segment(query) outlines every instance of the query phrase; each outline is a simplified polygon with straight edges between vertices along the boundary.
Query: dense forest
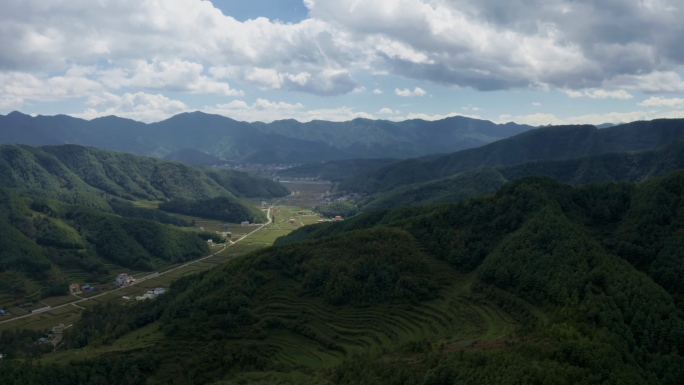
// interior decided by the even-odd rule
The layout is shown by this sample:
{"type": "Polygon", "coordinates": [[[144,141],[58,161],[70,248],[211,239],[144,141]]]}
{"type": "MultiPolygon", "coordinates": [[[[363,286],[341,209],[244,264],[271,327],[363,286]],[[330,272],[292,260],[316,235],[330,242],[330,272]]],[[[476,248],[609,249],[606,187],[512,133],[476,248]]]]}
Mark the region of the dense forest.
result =
{"type": "MultiPolygon", "coordinates": [[[[192,382],[198,384],[228,383],[447,384],[463,383],[538,384],[679,384],[684,382],[684,291],[681,229],[684,219],[684,171],[639,184],[605,183],[573,187],[546,177],[529,177],[506,183],[493,194],[453,204],[395,208],[358,215],[342,222],[306,226],[277,241],[276,246],[255,252],[213,270],[177,280],[166,296],[119,311],[116,304],[93,308],[66,334],[64,348],[107,346],[137,327],[156,328],[162,336],[151,348],[106,356],[108,361],[154,358],[153,363],[135,373],[152,384],[192,382]]],[[[45,381],[68,369],[90,365],[95,369],[107,364],[96,358],[88,362],[73,362],[65,366],[49,364],[28,371],[15,360],[0,361],[0,381],[45,381]]],[[[85,375],[77,384],[91,380],[85,375]]]]}
{"type": "MultiPolygon", "coordinates": [[[[530,162],[560,160],[583,158],[601,154],[640,151],[654,151],[675,141],[684,141],[684,119],[659,119],[657,120],[635,122],[602,129],[591,126],[562,126],[546,127],[528,131],[515,136],[482,146],[445,155],[434,155],[416,159],[410,159],[351,176],[339,184],[340,191],[350,191],[370,193],[385,192],[398,187],[440,179],[483,166],[503,168],[530,162]]],[[[592,175],[591,171],[573,167],[586,166],[600,159],[592,159],[580,164],[567,163],[563,164],[543,163],[553,168],[559,168],[558,174],[575,173],[579,175],[576,182],[597,182],[600,175],[592,175]]],[[[638,181],[638,173],[629,174],[629,165],[639,164],[630,160],[638,160],[638,156],[628,160],[624,165],[610,161],[618,161],[619,156],[605,159],[607,166],[599,166],[599,172],[614,173],[618,176],[635,178],[628,181],[638,181]]],[[[525,172],[524,168],[515,176],[535,175],[545,167],[530,167],[530,173],[525,172]]],[[[649,165],[640,166],[644,171],[648,170],[649,165]]],[[[674,167],[659,175],[678,169],[674,167]]],[[[663,165],[656,163],[651,166],[657,168],[663,165]]],[[[565,182],[571,183],[575,180],[561,179],[565,182]]],[[[615,180],[628,180],[617,177],[615,180]]]]}
{"type": "Polygon", "coordinates": [[[288,190],[277,183],[265,178],[257,178],[243,172],[198,167],[135,155],[73,145],[55,146],[48,146],[37,148],[15,145],[2,145],[0,149],[0,187],[33,190],[48,190],[56,200],[61,194],[72,196],[77,193],[99,196],[113,196],[128,200],[156,200],[185,199],[189,200],[204,199],[220,196],[234,196],[240,198],[264,198],[284,196],[288,194],[288,190]]]}
{"type": "Polygon", "coordinates": [[[132,269],[149,271],[158,268],[159,263],[179,263],[200,257],[208,252],[206,242],[194,233],[161,223],[164,218],[145,218],[132,212],[130,217],[120,216],[83,206],[67,204],[57,201],[45,199],[8,189],[0,188],[0,278],[0,289],[20,297],[29,294],[37,298],[65,293],[68,283],[63,281],[65,271],[83,271],[91,281],[100,280],[110,272],[106,264],[111,263],[132,269]],[[42,289],[29,293],[28,288],[36,282],[42,289]]]}
{"type": "Polygon", "coordinates": [[[316,206],[315,209],[318,213],[325,217],[330,218],[334,218],[337,216],[341,216],[342,218],[346,218],[357,214],[359,210],[357,205],[353,203],[349,202],[334,202],[329,204],[316,206]]]}
{"type": "Polygon", "coordinates": [[[0,268],[0,290],[19,299],[25,296],[32,300],[47,296],[64,294],[68,283],[73,277],[93,283],[102,282],[109,275],[111,266],[150,271],[169,264],[185,262],[207,253],[206,237],[177,228],[195,225],[192,221],[185,221],[155,208],[155,204],[139,204],[141,200],[167,201],[169,211],[185,213],[236,222],[244,220],[259,222],[266,220],[264,214],[238,198],[268,198],[284,196],[289,191],[271,180],[254,177],[246,173],[197,167],[134,155],[72,145],[35,148],[17,145],[2,145],[0,149],[0,268]]]}
{"type": "Polygon", "coordinates": [[[214,219],[221,220],[226,222],[237,223],[244,221],[248,221],[252,223],[262,223],[267,220],[266,215],[259,209],[245,206],[235,199],[226,196],[207,199],[202,199],[193,201],[187,200],[175,200],[163,202],[159,205],[159,209],[168,212],[214,219]]]}
{"type": "MultiPolygon", "coordinates": [[[[400,187],[372,194],[357,202],[363,211],[401,206],[445,202],[453,202],[483,194],[493,192],[508,180],[535,175],[544,175],[572,185],[581,185],[600,182],[641,182],[653,177],[663,176],[680,169],[684,168],[684,142],[674,142],[653,151],[625,152],[613,152],[574,159],[558,160],[539,160],[506,167],[493,168],[485,166],[462,172],[449,177],[404,185],[400,182],[400,187]]],[[[411,178],[415,180],[429,179],[427,170],[418,170],[411,178]]],[[[411,164],[417,167],[423,167],[419,161],[413,160],[411,164]]],[[[396,177],[408,182],[407,177],[400,173],[396,177]]],[[[396,178],[391,174],[386,174],[383,178],[396,178]]],[[[380,185],[384,179],[373,182],[380,185]]]]}

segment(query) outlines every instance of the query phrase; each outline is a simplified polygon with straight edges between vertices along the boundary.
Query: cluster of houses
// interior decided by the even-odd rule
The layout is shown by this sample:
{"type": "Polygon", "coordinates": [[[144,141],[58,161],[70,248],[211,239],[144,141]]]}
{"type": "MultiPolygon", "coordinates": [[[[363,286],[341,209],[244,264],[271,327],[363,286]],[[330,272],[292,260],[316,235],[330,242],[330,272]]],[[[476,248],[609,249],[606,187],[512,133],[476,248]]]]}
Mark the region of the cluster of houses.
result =
{"type": "Polygon", "coordinates": [[[126,273],[122,273],[118,274],[114,282],[115,286],[119,287],[128,285],[135,281],[135,279],[130,275],[126,273]]]}
{"type": "Polygon", "coordinates": [[[142,296],[138,296],[137,295],[136,300],[140,300],[153,299],[162,294],[166,292],[166,289],[159,287],[152,290],[148,291],[144,294],[142,296]]]}
{"type": "Polygon", "coordinates": [[[54,344],[60,343],[62,336],[61,336],[66,326],[62,323],[61,323],[51,328],[51,333],[47,333],[46,337],[42,337],[38,339],[38,344],[43,344],[51,342],[54,344]]]}
{"type": "Polygon", "coordinates": [[[97,289],[96,288],[87,284],[83,285],[82,286],[77,283],[73,283],[69,285],[69,293],[72,294],[79,294],[85,292],[95,291],[97,289]]]}

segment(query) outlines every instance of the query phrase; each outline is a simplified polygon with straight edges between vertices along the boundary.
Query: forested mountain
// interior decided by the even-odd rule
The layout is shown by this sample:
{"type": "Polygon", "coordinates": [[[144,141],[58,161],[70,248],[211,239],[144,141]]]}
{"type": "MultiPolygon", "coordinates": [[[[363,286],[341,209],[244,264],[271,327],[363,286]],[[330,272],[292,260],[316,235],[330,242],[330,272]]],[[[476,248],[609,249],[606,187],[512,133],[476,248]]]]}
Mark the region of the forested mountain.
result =
{"type": "Polygon", "coordinates": [[[130,200],[141,199],[145,200],[200,199],[222,196],[239,197],[277,197],[287,195],[288,191],[276,182],[263,178],[257,178],[242,172],[195,167],[163,160],[74,145],[34,147],[11,145],[1,145],[0,150],[0,186],[9,188],[35,190],[44,190],[51,194],[67,194],[72,195],[83,193],[103,197],[108,195],[130,200]]]}
{"type": "Polygon", "coordinates": [[[505,167],[538,160],[557,160],[578,158],[605,153],[654,150],[671,142],[684,140],[684,119],[660,119],[658,120],[637,122],[601,129],[591,126],[562,126],[546,127],[533,130],[477,148],[469,149],[442,156],[432,156],[415,159],[410,159],[351,177],[341,183],[338,189],[371,193],[390,190],[396,187],[438,179],[482,166],[505,167]]]}
{"type": "Polygon", "coordinates": [[[200,165],[209,166],[218,164],[222,164],[226,163],[226,161],[216,157],[194,149],[188,148],[183,148],[165,155],[164,158],[166,160],[195,165],[200,165]]]}
{"type": "Polygon", "coordinates": [[[536,175],[550,176],[561,182],[573,185],[581,185],[600,182],[641,182],[653,177],[664,176],[676,170],[684,169],[684,142],[674,142],[659,149],[652,151],[609,153],[575,159],[561,160],[543,160],[528,162],[513,166],[496,168],[482,167],[463,172],[449,177],[426,182],[411,184],[371,195],[358,203],[364,211],[381,208],[388,208],[400,206],[444,202],[454,202],[494,191],[506,181],[522,177],[536,175]]]}
{"type": "Polygon", "coordinates": [[[454,202],[493,192],[506,182],[506,178],[497,169],[490,167],[482,167],[460,173],[449,177],[427,182],[413,184],[396,188],[386,192],[377,193],[363,199],[358,203],[364,212],[379,209],[385,209],[408,205],[412,205],[454,202]]]}
{"type": "Polygon", "coordinates": [[[443,152],[450,152],[485,144],[529,130],[534,127],[509,123],[501,126],[487,121],[456,117],[435,121],[412,120],[401,122],[360,119],[344,122],[317,121],[302,123],[292,120],[277,121],[269,124],[239,122],[226,117],[198,112],[181,114],[160,122],[147,124],[111,116],[88,121],[63,115],[30,117],[16,111],[5,116],[0,115],[0,143],[38,145],[76,144],[157,157],[163,157],[182,149],[189,148],[226,160],[258,163],[297,162],[360,158],[403,158],[443,152]]]}
{"type": "Polygon", "coordinates": [[[208,199],[190,200],[176,200],[160,203],[159,209],[168,212],[219,220],[236,223],[237,222],[248,221],[251,223],[264,223],[268,219],[262,211],[254,207],[248,207],[229,197],[222,196],[208,199]]]}
{"type": "Polygon", "coordinates": [[[138,200],[164,201],[170,211],[198,215],[207,212],[187,209],[207,206],[204,202],[219,202],[209,207],[213,214],[222,214],[219,219],[233,223],[242,221],[263,222],[267,219],[262,212],[242,202],[239,198],[270,198],[288,195],[289,191],[271,180],[253,177],[246,173],[198,167],[151,158],[74,145],[35,147],[19,145],[1,145],[0,150],[0,291],[33,300],[50,295],[63,294],[72,279],[80,279],[91,283],[103,281],[117,269],[132,269],[140,271],[150,271],[166,265],[196,258],[208,252],[206,242],[195,233],[177,228],[191,224],[159,210],[139,207],[133,203],[138,200]]]}
{"type": "Polygon", "coordinates": [[[99,281],[111,274],[110,266],[146,271],[151,271],[165,264],[184,262],[199,257],[208,252],[207,243],[194,233],[160,223],[156,220],[139,218],[127,218],[88,207],[64,203],[9,189],[0,188],[0,290],[19,298],[27,296],[26,300],[36,300],[45,296],[65,294],[71,279],[77,276],[91,283],[99,281]]]}
{"type": "Polygon", "coordinates": [[[97,377],[115,385],[124,381],[154,384],[181,382],[201,384],[233,383],[436,384],[477,383],[518,384],[679,384],[684,382],[684,291],[681,228],[684,221],[684,171],[640,184],[604,183],[572,188],[547,177],[529,177],[507,183],[494,194],[454,204],[399,208],[358,215],[342,222],[306,226],[277,241],[277,245],[251,254],[203,274],[185,277],[174,283],[169,293],[158,300],[125,307],[111,303],[91,310],[65,334],[65,347],[73,348],[107,346],[131,331],[144,326],[155,337],[145,349],[119,352],[111,348],[106,358],[65,364],[27,364],[15,350],[0,365],[0,381],[38,382],[50,378],[54,384],[87,383],[97,377]]]}

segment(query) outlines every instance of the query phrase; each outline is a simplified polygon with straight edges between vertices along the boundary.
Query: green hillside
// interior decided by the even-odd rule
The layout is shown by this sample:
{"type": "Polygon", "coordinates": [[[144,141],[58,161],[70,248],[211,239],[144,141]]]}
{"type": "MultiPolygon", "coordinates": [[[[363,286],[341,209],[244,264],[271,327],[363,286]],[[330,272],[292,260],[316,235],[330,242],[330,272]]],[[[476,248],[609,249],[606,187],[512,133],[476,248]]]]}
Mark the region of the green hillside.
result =
{"type": "Polygon", "coordinates": [[[287,195],[288,191],[275,182],[244,173],[197,167],[134,155],[72,145],[37,147],[4,145],[0,147],[0,233],[0,292],[8,294],[15,302],[26,296],[31,300],[65,293],[69,281],[96,283],[106,282],[115,272],[124,270],[153,271],[165,266],[194,259],[209,252],[206,242],[196,234],[176,227],[193,225],[150,206],[142,207],[137,201],[161,201],[170,207],[169,211],[212,217],[221,212],[221,220],[233,222],[265,222],[265,214],[236,198],[274,197],[287,195]],[[190,207],[196,210],[181,210],[190,207]]]}
{"type": "Polygon", "coordinates": [[[197,167],[151,158],[74,145],[34,147],[12,145],[2,145],[0,149],[0,186],[11,188],[37,190],[46,190],[56,193],[65,191],[98,195],[109,195],[130,200],[204,199],[221,195],[241,197],[277,197],[287,195],[287,189],[268,179],[254,177],[242,172],[197,167]]]}
{"type": "Polygon", "coordinates": [[[64,348],[85,348],[94,359],[71,362],[63,352],[64,361],[30,366],[11,359],[0,362],[0,380],[38,381],[52,375],[56,383],[86,383],[99,376],[114,384],[133,381],[160,384],[179,382],[202,384],[297,383],[371,384],[443,384],[476,383],[519,384],[678,384],[684,382],[684,311],[680,228],[684,220],[684,171],[638,185],[606,183],[573,188],[545,177],[529,177],[504,184],[495,194],[453,204],[399,208],[358,215],[342,222],[306,226],[279,240],[276,246],[247,255],[203,274],[181,278],[161,299],[123,308],[114,304],[95,308],[67,333],[64,348]],[[139,338],[148,338],[144,348],[126,347],[130,330],[139,338]]]}
{"type": "Polygon", "coordinates": [[[126,218],[87,207],[61,203],[0,187],[0,271],[0,291],[10,294],[16,298],[25,298],[33,301],[47,296],[65,294],[69,281],[75,279],[92,283],[101,282],[111,275],[110,266],[141,271],[152,271],[169,264],[187,261],[203,256],[209,251],[205,241],[194,233],[148,219],[136,218],[126,218]]]}
{"type": "MultiPolygon", "coordinates": [[[[450,177],[419,183],[410,184],[384,192],[379,192],[361,200],[359,204],[364,211],[410,205],[458,201],[494,191],[506,181],[533,175],[544,175],[572,185],[581,185],[600,182],[641,182],[653,177],[663,176],[684,168],[684,142],[677,141],[653,151],[609,153],[567,160],[542,160],[527,162],[513,166],[496,168],[486,167],[469,170],[450,177]]],[[[422,180],[428,171],[424,171],[417,176],[422,180]]],[[[420,162],[413,160],[412,166],[421,167],[420,162]]],[[[375,180],[376,185],[382,183],[375,180]]]]}
{"type": "Polygon", "coordinates": [[[653,151],[674,141],[684,140],[684,120],[670,119],[660,119],[651,121],[630,123],[599,130],[593,126],[564,126],[546,127],[533,130],[477,148],[469,149],[446,155],[406,160],[347,178],[339,186],[339,190],[372,193],[387,191],[402,186],[439,179],[453,175],[482,166],[501,168],[534,161],[572,159],[613,152],[653,151]]]}
{"type": "Polygon", "coordinates": [[[374,194],[367,198],[363,199],[360,203],[364,211],[390,208],[407,205],[428,204],[451,202],[455,202],[492,192],[502,185],[506,180],[499,171],[490,167],[483,167],[457,174],[453,176],[433,181],[413,184],[383,193],[374,194]]]}
{"type": "Polygon", "coordinates": [[[167,202],[163,202],[159,205],[159,209],[164,211],[181,214],[225,221],[233,223],[247,221],[254,223],[262,223],[267,221],[266,215],[260,210],[254,207],[247,207],[231,197],[218,197],[209,199],[202,199],[194,201],[184,200],[176,200],[167,202]]]}

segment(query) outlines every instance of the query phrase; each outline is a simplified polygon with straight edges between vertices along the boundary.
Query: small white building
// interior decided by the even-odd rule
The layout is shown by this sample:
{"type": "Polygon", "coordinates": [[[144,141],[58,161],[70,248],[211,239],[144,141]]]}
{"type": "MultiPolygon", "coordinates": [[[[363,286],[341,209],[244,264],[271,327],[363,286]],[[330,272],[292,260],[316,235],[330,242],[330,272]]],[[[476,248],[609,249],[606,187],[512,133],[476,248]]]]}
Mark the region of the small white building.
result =
{"type": "Polygon", "coordinates": [[[55,334],[62,334],[63,330],[65,329],[65,325],[63,323],[59,323],[61,324],[52,327],[52,332],[55,334]]]}
{"type": "Polygon", "coordinates": [[[242,227],[245,227],[250,225],[250,222],[248,221],[242,221],[241,224],[242,227]]]}

